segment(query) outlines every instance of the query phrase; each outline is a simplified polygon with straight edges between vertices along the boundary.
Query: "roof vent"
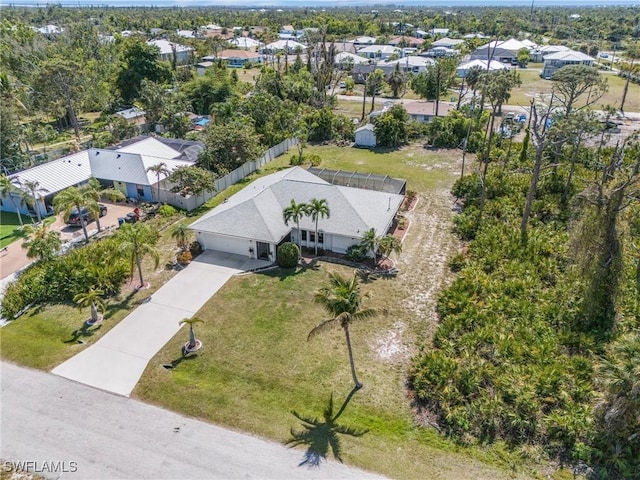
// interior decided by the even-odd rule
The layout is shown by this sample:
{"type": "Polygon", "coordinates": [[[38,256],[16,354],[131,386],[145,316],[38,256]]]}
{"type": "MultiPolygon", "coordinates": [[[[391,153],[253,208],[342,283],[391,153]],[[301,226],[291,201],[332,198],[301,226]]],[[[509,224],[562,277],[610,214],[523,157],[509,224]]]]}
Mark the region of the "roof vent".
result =
{"type": "Polygon", "coordinates": [[[97,151],[95,153],[96,156],[100,154],[99,153],[101,152],[97,151]]]}
{"type": "Polygon", "coordinates": [[[118,153],[116,158],[120,158],[121,155],[119,154],[118,153]]]}

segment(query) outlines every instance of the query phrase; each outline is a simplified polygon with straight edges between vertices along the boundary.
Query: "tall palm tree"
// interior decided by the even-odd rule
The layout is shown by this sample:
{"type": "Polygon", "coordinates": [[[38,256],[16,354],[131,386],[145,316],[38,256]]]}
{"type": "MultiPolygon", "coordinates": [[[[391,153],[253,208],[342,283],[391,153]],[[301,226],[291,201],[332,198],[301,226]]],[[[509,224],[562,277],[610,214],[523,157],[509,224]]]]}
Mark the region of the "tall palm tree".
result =
{"type": "Polygon", "coordinates": [[[42,222],[42,218],[38,202],[42,198],[43,194],[49,193],[48,190],[40,186],[40,183],[36,180],[26,180],[21,184],[24,189],[23,192],[24,197],[23,198],[25,203],[29,206],[35,210],[37,216],[38,222],[42,222]]]}
{"type": "Polygon", "coordinates": [[[196,323],[204,323],[204,321],[198,317],[192,317],[190,318],[186,318],[182,319],[179,323],[180,325],[185,324],[189,324],[189,342],[187,346],[187,350],[194,350],[197,345],[197,340],[194,333],[193,326],[196,323]]]}
{"type": "Polygon", "coordinates": [[[285,443],[293,447],[300,445],[307,445],[307,450],[300,465],[319,466],[321,460],[326,459],[330,449],[334,457],[342,463],[341,455],[342,451],[339,434],[359,437],[367,433],[368,429],[358,429],[338,424],[337,420],[341,416],[357,389],[353,388],[338,412],[334,414],[333,394],[324,410],[321,418],[306,416],[292,410],[292,414],[302,422],[303,430],[299,431],[291,430],[291,438],[285,443]]]}
{"type": "Polygon", "coordinates": [[[156,175],[157,181],[157,201],[160,202],[160,175],[168,176],[171,172],[167,167],[166,162],[161,162],[147,168],[146,172],[152,172],[156,175]]]}
{"type": "Polygon", "coordinates": [[[120,250],[131,257],[131,276],[133,276],[133,272],[136,265],[138,271],[140,283],[138,288],[143,288],[145,284],[142,269],[142,260],[145,255],[150,255],[154,261],[154,268],[157,268],[159,261],[159,253],[155,247],[158,237],[158,232],[147,224],[143,223],[138,223],[132,224],[125,223],[120,228],[118,232],[118,238],[120,241],[120,250]]]}
{"type": "Polygon", "coordinates": [[[12,193],[19,191],[16,187],[15,181],[9,178],[4,174],[0,174],[0,195],[4,198],[8,198],[11,202],[18,216],[19,222],[22,227],[23,223],[21,216],[19,205],[17,205],[13,197],[12,193]]]}
{"type": "Polygon", "coordinates": [[[75,295],[73,299],[80,309],[84,308],[88,306],[91,308],[91,319],[86,323],[92,325],[100,321],[99,312],[104,312],[106,309],[106,303],[102,297],[104,295],[104,291],[92,287],[86,292],[75,295]]]}
{"type": "Polygon", "coordinates": [[[89,241],[85,218],[82,214],[83,206],[93,211],[97,205],[97,194],[94,189],[82,187],[70,187],[57,194],[53,201],[56,213],[63,213],[67,221],[74,208],[80,213],[80,222],[86,241],[89,241]]]}
{"type": "Polygon", "coordinates": [[[189,239],[193,231],[185,224],[178,224],[174,226],[171,232],[171,237],[176,239],[177,245],[181,250],[185,250],[188,244],[189,239]]]}
{"type": "Polygon", "coordinates": [[[388,258],[390,254],[394,253],[398,254],[402,252],[402,243],[398,238],[393,235],[385,235],[377,240],[380,253],[383,258],[388,258]]]}
{"type": "Polygon", "coordinates": [[[318,252],[318,222],[319,218],[330,218],[330,210],[326,199],[320,199],[312,198],[307,206],[307,213],[315,223],[315,256],[318,252]]]}
{"type": "Polygon", "coordinates": [[[363,385],[357,378],[350,339],[349,326],[354,320],[363,320],[374,317],[378,312],[373,308],[361,309],[362,300],[368,296],[361,294],[358,279],[354,276],[349,279],[343,277],[333,271],[330,275],[329,285],[320,289],[314,297],[314,301],[323,306],[332,318],[322,321],[311,330],[308,336],[308,341],[322,331],[341,326],[345,334],[348,351],[352,377],[356,388],[360,389],[363,385]]]}
{"type": "Polygon", "coordinates": [[[291,199],[290,206],[285,208],[283,211],[283,217],[285,225],[289,225],[289,221],[295,221],[298,234],[298,246],[301,253],[301,235],[299,223],[301,218],[307,214],[307,210],[308,206],[304,203],[296,203],[294,199],[291,199]]]}
{"type": "Polygon", "coordinates": [[[98,203],[99,197],[104,197],[113,203],[123,201],[126,199],[125,194],[120,190],[113,188],[103,188],[99,181],[95,177],[91,177],[88,182],[88,183],[80,187],[85,193],[90,200],[88,203],[88,207],[94,216],[98,231],[101,232],[100,215],[100,207],[98,203]]]}

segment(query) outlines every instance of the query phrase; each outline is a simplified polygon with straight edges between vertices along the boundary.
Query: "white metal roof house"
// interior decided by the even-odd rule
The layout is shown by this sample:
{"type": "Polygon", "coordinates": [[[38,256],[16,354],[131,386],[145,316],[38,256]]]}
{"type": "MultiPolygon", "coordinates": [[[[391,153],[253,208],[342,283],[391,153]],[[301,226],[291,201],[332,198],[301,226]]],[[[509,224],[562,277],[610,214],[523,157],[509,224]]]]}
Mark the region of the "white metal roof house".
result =
{"type": "Polygon", "coordinates": [[[549,80],[555,71],[567,65],[581,65],[592,66],[595,59],[581,52],[571,50],[567,51],[563,51],[547,55],[544,56],[544,62],[541,77],[549,80]]]}
{"type": "Polygon", "coordinates": [[[242,37],[235,37],[227,41],[229,44],[238,48],[247,49],[254,49],[264,45],[263,43],[259,41],[249,37],[245,37],[241,36],[242,37]]]}
{"type": "Polygon", "coordinates": [[[279,40],[268,44],[263,47],[261,51],[266,54],[274,54],[285,51],[290,54],[296,53],[296,51],[303,51],[307,49],[306,46],[294,40],[279,40]]]}
{"type": "Polygon", "coordinates": [[[176,63],[181,64],[188,63],[189,61],[190,54],[193,50],[192,48],[165,40],[159,39],[154,39],[147,42],[150,45],[158,47],[160,51],[159,56],[162,61],[172,61],[175,50],[176,63]]]}
{"type": "Polygon", "coordinates": [[[399,48],[388,45],[372,45],[365,47],[358,50],[358,55],[368,58],[375,59],[387,59],[394,55],[400,55],[401,51],[399,48]]]}
{"type": "Polygon", "coordinates": [[[349,52],[344,51],[336,54],[334,62],[335,65],[344,65],[350,63],[353,65],[360,64],[368,64],[370,60],[369,59],[349,52]]]}
{"type": "Polygon", "coordinates": [[[356,129],[355,134],[355,146],[374,148],[377,145],[377,141],[375,133],[373,124],[368,124],[363,126],[356,129]]]}
{"type": "Polygon", "coordinates": [[[510,67],[500,62],[496,61],[489,62],[485,60],[476,59],[462,64],[457,67],[456,72],[457,76],[461,78],[465,78],[467,74],[473,67],[478,68],[484,71],[509,70],[510,67]]]}
{"type": "Polygon", "coordinates": [[[344,253],[349,246],[359,243],[366,231],[373,228],[378,235],[383,235],[388,231],[403,200],[403,195],[371,190],[334,185],[299,167],[292,167],[256,180],[202,217],[190,225],[204,249],[214,250],[274,261],[277,246],[286,241],[301,242],[302,246],[312,248],[315,244],[315,225],[310,217],[303,217],[300,222],[300,231],[293,222],[286,226],[283,219],[283,211],[293,199],[298,203],[308,202],[313,198],[326,200],[330,210],[330,217],[319,220],[318,247],[324,250],[344,253]]]}

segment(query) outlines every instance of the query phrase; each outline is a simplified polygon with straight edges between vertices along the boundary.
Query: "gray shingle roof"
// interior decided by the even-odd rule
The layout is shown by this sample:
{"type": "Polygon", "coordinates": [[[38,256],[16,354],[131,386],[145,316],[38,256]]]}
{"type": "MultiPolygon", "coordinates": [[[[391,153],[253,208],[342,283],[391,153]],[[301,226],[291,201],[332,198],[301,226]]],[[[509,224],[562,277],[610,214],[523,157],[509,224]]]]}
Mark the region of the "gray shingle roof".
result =
{"type": "MultiPolygon", "coordinates": [[[[331,212],[330,217],[321,220],[321,227],[326,233],[360,238],[367,229],[374,228],[379,236],[384,233],[402,202],[404,196],[375,191],[332,185],[300,167],[294,167],[259,179],[252,183],[204,216],[189,226],[195,230],[210,233],[277,243],[290,232],[295,225],[285,225],[283,218],[283,211],[290,203],[292,199],[299,203],[309,202],[312,198],[326,199],[331,212]]],[[[303,217],[300,222],[301,229],[313,230],[316,226],[310,217],[303,217]]]]}

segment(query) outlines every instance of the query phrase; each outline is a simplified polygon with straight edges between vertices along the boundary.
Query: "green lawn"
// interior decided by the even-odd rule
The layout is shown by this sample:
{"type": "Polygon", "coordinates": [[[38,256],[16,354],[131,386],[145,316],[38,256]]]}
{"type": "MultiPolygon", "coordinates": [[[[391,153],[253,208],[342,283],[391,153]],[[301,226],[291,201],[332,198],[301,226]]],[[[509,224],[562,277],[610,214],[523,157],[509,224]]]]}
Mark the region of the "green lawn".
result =
{"type": "MultiPolygon", "coordinates": [[[[24,233],[20,227],[19,219],[17,214],[3,211],[0,215],[0,249],[12,243],[25,237],[24,233]]],[[[24,225],[32,224],[32,219],[26,215],[22,215],[22,221],[24,225]]],[[[55,219],[54,217],[45,218],[45,223],[52,223],[55,219]]]]}

